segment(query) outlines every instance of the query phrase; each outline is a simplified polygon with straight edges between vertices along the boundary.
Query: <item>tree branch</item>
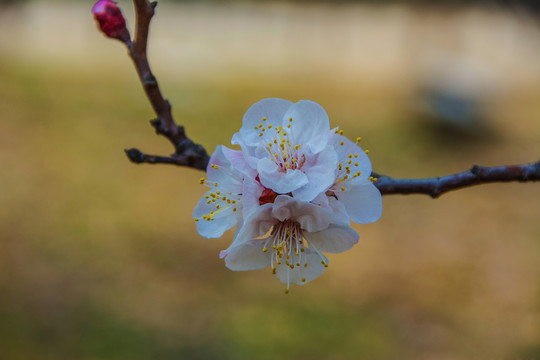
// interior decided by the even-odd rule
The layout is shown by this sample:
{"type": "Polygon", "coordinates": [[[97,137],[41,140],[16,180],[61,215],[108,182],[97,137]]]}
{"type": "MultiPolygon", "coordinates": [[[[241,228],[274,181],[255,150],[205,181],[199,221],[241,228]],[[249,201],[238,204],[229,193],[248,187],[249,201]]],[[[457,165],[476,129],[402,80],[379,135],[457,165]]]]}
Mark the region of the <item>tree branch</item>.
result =
{"type": "MultiPolygon", "coordinates": [[[[156,78],[153,74],[150,67],[147,56],[147,46],[150,22],[154,14],[157,2],[150,2],[147,0],[134,0],[136,16],[136,27],[135,38],[131,44],[126,44],[129,50],[129,54],[136,68],[140,80],[142,84],[148,99],[152,106],[157,118],[151,121],[151,125],[155,128],[157,134],[164,136],[174,145],[175,152],[170,159],[175,159],[174,163],[178,165],[192,167],[203,170],[205,170],[209,159],[207,152],[201,145],[195,143],[188,138],[183,127],[176,124],[172,115],[171,103],[163,97],[156,78]]],[[[132,162],[138,163],[145,162],[156,163],[161,161],[135,161],[136,157],[129,156],[130,151],[126,149],[126,153],[132,162]]],[[[151,156],[154,159],[165,159],[167,158],[151,156]]]]}
{"type": "MultiPolygon", "coordinates": [[[[133,163],[166,164],[191,167],[205,171],[209,161],[209,157],[205,149],[188,138],[183,127],[176,124],[172,115],[171,105],[162,95],[157,80],[151,70],[147,57],[147,48],[149,28],[157,3],[146,0],[134,0],[136,16],[136,31],[135,38],[132,42],[128,40],[124,42],[129,50],[129,55],[133,61],[146,94],[157,116],[151,123],[157,134],[164,136],[173,144],[176,152],[169,157],[145,154],[137,149],[125,149],[126,154],[133,163]]],[[[540,161],[531,164],[490,167],[473,166],[470,170],[456,174],[433,178],[419,179],[396,179],[384,175],[372,174],[374,183],[383,195],[398,194],[425,194],[435,198],[449,191],[486,183],[520,181],[518,182],[540,181],[540,161]]]]}
{"type": "Polygon", "coordinates": [[[455,174],[441,177],[421,179],[396,179],[384,175],[372,174],[377,180],[375,184],[383,195],[398,194],[425,194],[430,196],[436,198],[445,193],[450,191],[481,184],[500,182],[511,182],[516,181],[521,182],[540,181],[540,161],[535,163],[523,165],[515,165],[492,167],[473,166],[470,170],[455,174]]]}

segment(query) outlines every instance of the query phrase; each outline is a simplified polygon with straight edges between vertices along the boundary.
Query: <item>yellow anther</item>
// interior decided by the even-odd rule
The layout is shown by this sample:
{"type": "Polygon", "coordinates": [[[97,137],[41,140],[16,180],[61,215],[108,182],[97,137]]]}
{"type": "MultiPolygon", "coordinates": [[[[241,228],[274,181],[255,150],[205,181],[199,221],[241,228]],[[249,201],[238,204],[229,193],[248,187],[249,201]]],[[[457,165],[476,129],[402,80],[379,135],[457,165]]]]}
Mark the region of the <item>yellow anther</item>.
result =
{"type": "Polygon", "coordinates": [[[303,253],[305,251],[303,247],[300,251],[303,253]]]}
{"type": "Polygon", "coordinates": [[[232,211],[235,212],[237,211],[237,208],[233,208],[232,211]]]}
{"type": "Polygon", "coordinates": [[[339,130],[340,129],[336,129],[335,132],[335,134],[338,134],[339,130]]]}
{"type": "Polygon", "coordinates": [[[345,175],[343,179],[346,180],[348,179],[348,175],[345,175]]]}
{"type": "Polygon", "coordinates": [[[277,139],[274,139],[273,143],[276,144],[277,144],[277,139]]]}
{"type": "Polygon", "coordinates": [[[276,270],[274,267],[272,270],[272,274],[276,275],[274,274],[276,274],[276,270]]]}
{"type": "Polygon", "coordinates": [[[214,193],[210,193],[210,196],[213,198],[217,197],[216,196],[214,193]]]}
{"type": "Polygon", "coordinates": [[[287,289],[285,289],[284,293],[287,294],[289,293],[289,290],[287,289]]]}
{"type": "Polygon", "coordinates": [[[375,184],[378,180],[377,178],[373,178],[372,180],[375,184]]]}
{"type": "MultiPolygon", "coordinates": [[[[299,261],[298,263],[297,261],[296,266],[298,266],[299,268],[300,264],[299,261]]],[[[297,253],[297,255],[298,255],[298,254],[297,253]]]]}
{"type": "Polygon", "coordinates": [[[359,142],[363,139],[361,137],[357,137],[356,140],[356,142],[359,142]]]}
{"type": "Polygon", "coordinates": [[[263,135],[263,133],[261,133],[260,132],[259,137],[262,137],[263,135]]]}
{"type": "Polygon", "coordinates": [[[294,269],[294,265],[291,264],[290,267],[292,269],[294,269]]]}
{"type": "Polygon", "coordinates": [[[205,198],[208,199],[209,197],[209,195],[205,195],[205,198]]]}
{"type": "Polygon", "coordinates": [[[341,191],[345,191],[345,187],[343,185],[341,188],[341,191]]]}
{"type": "Polygon", "coordinates": [[[295,146],[296,151],[297,150],[301,148],[301,145],[299,144],[295,146]]]}
{"type": "Polygon", "coordinates": [[[219,206],[221,205],[217,204],[215,205],[216,209],[219,209],[221,207],[219,206]]]}
{"type": "Polygon", "coordinates": [[[268,118],[264,117],[263,116],[262,121],[266,121],[267,119],[268,118]]]}
{"type": "Polygon", "coordinates": [[[263,124],[259,124],[258,127],[258,128],[262,128],[263,126],[263,124]]]}
{"type": "Polygon", "coordinates": [[[365,153],[368,154],[369,154],[370,151],[369,150],[365,150],[365,153]]]}
{"type": "Polygon", "coordinates": [[[270,124],[266,127],[268,127],[268,129],[272,128],[272,125],[270,124]]]}
{"type": "Polygon", "coordinates": [[[220,195],[220,191],[218,189],[215,193],[218,195],[220,195]]]}
{"type": "Polygon", "coordinates": [[[359,163],[357,162],[353,164],[355,165],[353,166],[359,166],[359,163]]]}
{"type": "Polygon", "coordinates": [[[349,154],[348,157],[349,159],[352,158],[352,154],[349,154]]]}
{"type": "Polygon", "coordinates": [[[194,218],[194,221],[197,222],[199,221],[199,218],[194,218]]]}
{"type": "Polygon", "coordinates": [[[352,160],[349,160],[348,163],[349,165],[352,164],[352,160]]]}
{"type": "Polygon", "coordinates": [[[342,142],[341,140],[340,145],[343,146],[344,144],[343,140],[342,142]]]}
{"type": "Polygon", "coordinates": [[[296,163],[297,161],[296,157],[295,159],[294,157],[292,160],[292,163],[296,163]]]}
{"type": "Polygon", "coordinates": [[[254,130],[258,130],[258,127],[256,126],[255,125],[254,130]]]}
{"type": "Polygon", "coordinates": [[[292,122],[293,120],[293,118],[291,116],[289,119],[289,122],[292,122]]]}
{"type": "Polygon", "coordinates": [[[288,123],[287,128],[291,128],[291,124],[289,124],[288,123]]]}
{"type": "Polygon", "coordinates": [[[340,130],[339,133],[339,135],[343,135],[344,134],[343,130],[340,130]]]}
{"type": "Polygon", "coordinates": [[[218,182],[215,182],[214,185],[216,188],[218,186],[218,182]]]}
{"type": "Polygon", "coordinates": [[[262,133],[263,132],[267,130],[264,128],[261,129],[262,133]]]}
{"type": "Polygon", "coordinates": [[[232,200],[232,204],[236,204],[236,201],[234,200],[232,200]]]}
{"type": "Polygon", "coordinates": [[[304,267],[307,268],[308,266],[307,262],[306,264],[305,262],[304,267]]]}
{"type": "Polygon", "coordinates": [[[263,252],[267,252],[267,248],[265,246],[262,250],[263,252]]]}
{"type": "Polygon", "coordinates": [[[212,202],[212,200],[208,200],[207,203],[207,204],[211,204],[212,202]]]}
{"type": "Polygon", "coordinates": [[[339,165],[339,170],[342,170],[343,167],[341,163],[339,165]]]}
{"type": "Polygon", "coordinates": [[[210,211],[210,215],[213,215],[214,213],[214,211],[210,211]]]}
{"type": "Polygon", "coordinates": [[[205,180],[205,178],[200,178],[199,182],[200,184],[204,184],[205,180]]]}
{"type": "Polygon", "coordinates": [[[354,157],[357,158],[358,158],[358,154],[354,154],[354,157]]]}
{"type": "Polygon", "coordinates": [[[283,136],[287,136],[287,132],[284,131],[283,134],[283,136]]]}
{"type": "Polygon", "coordinates": [[[306,278],[304,276],[302,279],[302,282],[306,282],[306,278]]]}

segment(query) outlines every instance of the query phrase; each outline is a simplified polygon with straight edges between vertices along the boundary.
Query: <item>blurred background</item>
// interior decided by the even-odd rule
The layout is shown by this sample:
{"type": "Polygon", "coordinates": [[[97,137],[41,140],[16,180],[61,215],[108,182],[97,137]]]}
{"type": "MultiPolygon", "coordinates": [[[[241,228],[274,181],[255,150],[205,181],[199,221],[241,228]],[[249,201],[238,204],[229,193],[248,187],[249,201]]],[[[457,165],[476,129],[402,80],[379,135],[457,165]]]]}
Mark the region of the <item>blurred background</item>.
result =
{"type": "MultiPolygon", "coordinates": [[[[217,256],[231,242],[231,234],[211,241],[197,235],[190,213],[205,190],[197,184],[202,172],[175,167],[130,164],[122,150],[132,146],[156,155],[173,152],[165,139],[155,136],[147,121],[154,117],[122,44],[102,37],[91,16],[92,1],[12,1],[0,1],[0,360],[112,359],[540,359],[540,184],[493,184],[449,193],[436,201],[424,196],[385,196],[383,218],[375,224],[355,226],[362,239],[350,252],[329,257],[331,265],[320,278],[285,295],[283,286],[267,271],[231,273],[217,256]]],[[[190,136],[211,151],[219,144],[228,144],[249,105],[263,98],[311,99],[326,107],[332,126],[340,126],[351,139],[361,135],[377,172],[397,177],[428,177],[462,171],[474,164],[495,165],[531,162],[540,159],[540,27],[537,2],[492,1],[434,2],[386,1],[346,2],[161,2],[151,30],[150,61],[166,96],[171,100],[177,121],[185,125],[190,136]]],[[[133,25],[132,3],[121,1],[129,26],[133,25]]]]}

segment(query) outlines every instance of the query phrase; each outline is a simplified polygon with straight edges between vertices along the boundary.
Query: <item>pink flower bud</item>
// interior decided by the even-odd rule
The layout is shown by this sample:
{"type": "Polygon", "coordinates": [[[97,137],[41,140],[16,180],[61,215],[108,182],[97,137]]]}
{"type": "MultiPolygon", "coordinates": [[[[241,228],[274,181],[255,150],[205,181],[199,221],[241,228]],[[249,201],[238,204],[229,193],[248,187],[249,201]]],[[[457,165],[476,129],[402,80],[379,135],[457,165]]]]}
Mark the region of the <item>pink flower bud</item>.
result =
{"type": "Polygon", "coordinates": [[[121,11],[116,2],[109,0],[98,0],[91,10],[98,24],[100,29],[107,37],[117,39],[125,43],[130,43],[130,35],[128,29],[127,31],[126,23],[121,11]]]}

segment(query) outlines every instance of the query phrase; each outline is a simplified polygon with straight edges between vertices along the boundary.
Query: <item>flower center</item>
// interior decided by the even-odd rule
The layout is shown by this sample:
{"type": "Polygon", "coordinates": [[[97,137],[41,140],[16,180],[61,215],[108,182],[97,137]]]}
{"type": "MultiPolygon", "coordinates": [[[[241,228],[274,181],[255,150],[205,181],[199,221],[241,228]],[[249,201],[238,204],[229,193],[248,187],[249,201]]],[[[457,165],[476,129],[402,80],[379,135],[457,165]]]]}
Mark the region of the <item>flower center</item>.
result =
{"type": "MultiPolygon", "coordinates": [[[[306,281],[305,277],[302,273],[308,266],[307,251],[306,251],[308,243],[303,235],[303,230],[298,222],[290,220],[286,220],[277,224],[273,227],[269,238],[263,249],[263,252],[269,251],[267,247],[271,244],[271,263],[272,273],[276,274],[278,268],[283,267],[287,272],[288,277],[290,271],[298,271],[302,282],[306,281]]],[[[310,248],[320,256],[322,265],[326,267],[328,266],[324,258],[314,246],[310,243],[310,248]]]]}
{"type": "Polygon", "coordinates": [[[285,172],[289,169],[295,170],[297,169],[301,169],[306,160],[305,156],[300,152],[301,144],[295,144],[291,126],[293,122],[293,117],[289,118],[289,122],[285,129],[283,126],[275,127],[271,124],[265,125],[266,118],[262,118],[262,123],[261,123],[253,129],[260,131],[259,136],[265,144],[265,148],[271,158],[279,168],[279,172],[285,172]]]}

